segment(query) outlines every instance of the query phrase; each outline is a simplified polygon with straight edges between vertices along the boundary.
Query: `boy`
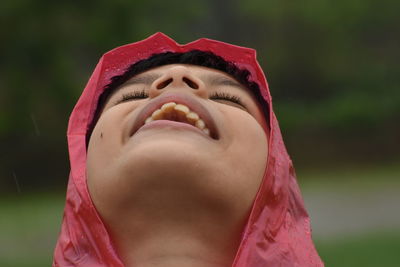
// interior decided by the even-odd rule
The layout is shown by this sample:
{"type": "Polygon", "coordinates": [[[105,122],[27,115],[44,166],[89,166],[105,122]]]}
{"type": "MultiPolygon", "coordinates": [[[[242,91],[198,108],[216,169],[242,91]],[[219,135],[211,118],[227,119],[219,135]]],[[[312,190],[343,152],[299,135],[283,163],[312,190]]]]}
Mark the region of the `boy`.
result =
{"type": "Polygon", "coordinates": [[[118,48],[106,54],[99,63],[71,116],[68,133],[71,164],[71,172],[62,231],[55,252],[54,266],[194,266],[323,266],[312,244],[308,216],[303,206],[291,162],[285,150],[273,111],[266,81],[256,61],[253,50],[204,39],[182,46],[159,32],[143,41],[118,48]]]}

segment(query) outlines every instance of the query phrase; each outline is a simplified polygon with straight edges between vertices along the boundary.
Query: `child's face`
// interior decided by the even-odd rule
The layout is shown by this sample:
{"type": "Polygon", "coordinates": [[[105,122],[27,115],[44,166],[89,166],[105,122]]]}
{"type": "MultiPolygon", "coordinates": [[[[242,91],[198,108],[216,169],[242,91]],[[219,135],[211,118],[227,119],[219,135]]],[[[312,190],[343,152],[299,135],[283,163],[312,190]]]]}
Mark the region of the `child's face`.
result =
{"type": "MultiPolygon", "coordinates": [[[[222,209],[228,218],[242,220],[251,206],[263,176],[266,165],[268,151],[267,126],[262,112],[253,95],[233,78],[220,71],[199,66],[172,64],[151,69],[134,77],[119,88],[110,96],[94,129],[88,147],[87,173],[89,191],[98,211],[107,222],[112,224],[121,219],[119,215],[131,212],[139,212],[141,208],[151,209],[153,202],[143,200],[147,198],[157,199],[158,205],[168,206],[170,201],[186,205],[206,206],[210,209],[222,209]],[[177,111],[159,111],[157,116],[164,116],[167,120],[154,121],[142,126],[147,118],[164,104],[169,102],[182,103],[197,114],[192,114],[191,124],[184,113],[177,111]],[[210,133],[193,126],[199,119],[203,121],[210,133]],[[223,99],[227,94],[235,99],[223,99]],[[239,98],[243,106],[234,102],[239,98]],[[193,200],[185,203],[186,197],[193,200]],[[199,200],[202,204],[196,204],[199,200]]],[[[201,122],[196,123],[202,128],[201,122]]]]}

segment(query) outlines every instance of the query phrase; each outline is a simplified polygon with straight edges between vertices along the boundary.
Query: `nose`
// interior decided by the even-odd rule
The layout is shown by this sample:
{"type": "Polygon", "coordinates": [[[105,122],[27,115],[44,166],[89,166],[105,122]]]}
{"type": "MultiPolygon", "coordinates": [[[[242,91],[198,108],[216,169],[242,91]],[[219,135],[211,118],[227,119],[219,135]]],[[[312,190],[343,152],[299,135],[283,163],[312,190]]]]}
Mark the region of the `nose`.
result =
{"type": "Polygon", "coordinates": [[[177,91],[184,90],[187,92],[195,94],[206,99],[207,93],[204,82],[191,71],[189,67],[185,66],[172,66],[168,69],[167,69],[163,75],[152,83],[149,92],[149,97],[152,98],[157,96],[161,94],[166,91],[176,90],[177,91]]]}

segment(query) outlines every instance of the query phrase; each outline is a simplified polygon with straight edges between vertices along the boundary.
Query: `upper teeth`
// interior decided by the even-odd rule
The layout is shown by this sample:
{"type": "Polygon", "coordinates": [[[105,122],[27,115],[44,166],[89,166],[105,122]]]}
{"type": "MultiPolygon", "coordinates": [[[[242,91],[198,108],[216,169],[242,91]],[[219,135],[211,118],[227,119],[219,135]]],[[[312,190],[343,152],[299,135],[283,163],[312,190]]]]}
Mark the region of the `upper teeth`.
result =
{"type": "Polygon", "coordinates": [[[145,120],[145,124],[149,123],[156,120],[167,119],[172,120],[185,121],[194,126],[198,128],[208,135],[210,135],[210,130],[206,127],[205,123],[196,112],[191,111],[186,105],[181,104],[177,104],[174,102],[169,102],[164,104],[158,109],[153,112],[151,116],[150,116],[145,120]]]}

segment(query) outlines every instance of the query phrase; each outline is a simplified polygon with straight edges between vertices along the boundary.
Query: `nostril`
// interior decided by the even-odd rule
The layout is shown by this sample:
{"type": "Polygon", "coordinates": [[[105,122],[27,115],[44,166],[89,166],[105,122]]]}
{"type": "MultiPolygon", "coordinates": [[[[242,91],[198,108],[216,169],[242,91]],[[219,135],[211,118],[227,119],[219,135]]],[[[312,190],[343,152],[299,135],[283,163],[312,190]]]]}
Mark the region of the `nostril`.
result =
{"type": "Polygon", "coordinates": [[[168,86],[173,80],[171,77],[170,79],[168,79],[160,83],[155,87],[158,89],[162,89],[168,86]]]}
{"type": "Polygon", "coordinates": [[[197,84],[191,80],[185,77],[184,76],[182,80],[187,84],[187,85],[193,89],[197,89],[199,88],[198,84],[197,84]]]}

